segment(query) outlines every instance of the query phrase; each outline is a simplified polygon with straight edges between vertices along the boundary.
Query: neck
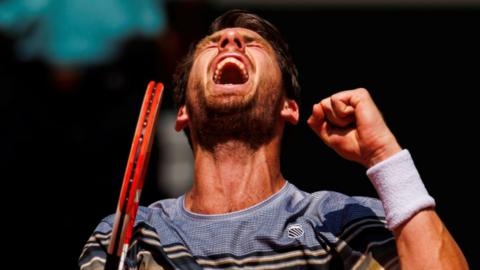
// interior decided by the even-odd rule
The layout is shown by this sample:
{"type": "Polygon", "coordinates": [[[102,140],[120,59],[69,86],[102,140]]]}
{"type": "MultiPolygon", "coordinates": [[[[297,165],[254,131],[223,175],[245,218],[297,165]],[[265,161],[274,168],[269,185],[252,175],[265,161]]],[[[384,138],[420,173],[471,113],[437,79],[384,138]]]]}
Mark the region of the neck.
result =
{"type": "Polygon", "coordinates": [[[285,182],[280,172],[279,150],[280,140],[280,135],[267,144],[253,150],[243,143],[236,141],[230,141],[217,146],[210,152],[198,146],[195,151],[195,180],[192,188],[185,197],[185,207],[190,211],[203,214],[223,214],[244,209],[261,202],[281,189],[285,182]]]}

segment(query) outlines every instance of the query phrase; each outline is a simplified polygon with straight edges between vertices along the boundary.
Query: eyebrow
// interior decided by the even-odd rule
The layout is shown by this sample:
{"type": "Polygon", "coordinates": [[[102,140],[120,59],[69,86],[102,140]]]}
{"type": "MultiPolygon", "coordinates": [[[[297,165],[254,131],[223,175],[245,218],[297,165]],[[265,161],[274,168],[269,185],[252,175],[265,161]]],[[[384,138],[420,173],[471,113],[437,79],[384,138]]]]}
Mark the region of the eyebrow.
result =
{"type": "Polygon", "coordinates": [[[245,35],[243,35],[243,37],[246,43],[252,42],[256,42],[267,43],[267,41],[263,38],[259,36],[255,36],[247,34],[245,35]]]}
{"type": "MultiPolygon", "coordinates": [[[[221,33],[217,32],[213,34],[204,38],[198,43],[197,48],[205,47],[207,43],[212,42],[218,42],[221,37],[221,33]]],[[[258,42],[267,44],[269,43],[260,36],[253,35],[249,33],[240,33],[240,34],[243,38],[246,44],[247,43],[254,42],[258,42]]]]}

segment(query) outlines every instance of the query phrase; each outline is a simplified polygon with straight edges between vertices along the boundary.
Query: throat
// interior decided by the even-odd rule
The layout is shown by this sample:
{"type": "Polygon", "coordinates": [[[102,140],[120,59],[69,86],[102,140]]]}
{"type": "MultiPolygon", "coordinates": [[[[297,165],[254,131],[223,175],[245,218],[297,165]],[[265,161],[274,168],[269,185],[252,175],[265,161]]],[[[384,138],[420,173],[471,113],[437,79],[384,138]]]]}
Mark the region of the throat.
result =
{"type": "Polygon", "coordinates": [[[213,152],[206,152],[199,149],[195,155],[195,180],[191,190],[186,194],[185,201],[185,207],[192,212],[202,214],[223,214],[243,210],[259,203],[263,201],[280,190],[283,186],[285,182],[280,173],[278,160],[269,158],[273,156],[267,149],[260,149],[256,151],[252,151],[235,144],[222,145],[213,152]]]}

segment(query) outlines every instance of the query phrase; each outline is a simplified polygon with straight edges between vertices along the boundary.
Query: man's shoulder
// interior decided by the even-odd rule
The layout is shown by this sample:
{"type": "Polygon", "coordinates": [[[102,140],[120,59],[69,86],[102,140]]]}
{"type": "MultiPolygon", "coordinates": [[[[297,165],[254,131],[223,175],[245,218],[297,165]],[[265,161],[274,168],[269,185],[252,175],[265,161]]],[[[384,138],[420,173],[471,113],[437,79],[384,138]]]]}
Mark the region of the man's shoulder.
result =
{"type": "Polygon", "coordinates": [[[307,217],[326,230],[333,232],[337,235],[344,228],[356,222],[374,222],[380,224],[384,224],[385,220],[383,207],[381,202],[378,198],[359,196],[351,196],[341,193],[333,191],[318,191],[311,193],[306,193],[304,205],[306,206],[307,210],[305,213],[307,217]]]}
{"type": "Polygon", "coordinates": [[[146,207],[148,209],[151,211],[156,211],[160,210],[168,214],[171,214],[178,207],[179,201],[183,203],[183,195],[182,197],[176,198],[172,198],[162,199],[155,202],[146,207]]]}
{"type": "Polygon", "coordinates": [[[313,225],[315,232],[324,240],[335,245],[335,249],[345,258],[349,258],[349,260],[360,262],[375,261],[383,265],[390,263],[396,259],[396,248],[393,234],[386,226],[385,216],[382,204],[380,200],[372,197],[352,196],[332,191],[319,191],[310,194],[306,197],[308,204],[308,210],[305,216],[308,218],[309,223],[313,225]],[[368,260],[360,259],[361,258],[369,258],[368,260]]]}
{"type": "MultiPolygon", "coordinates": [[[[153,203],[148,206],[139,206],[136,217],[135,222],[135,226],[140,224],[155,225],[152,223],[157,223],[163,219],[162,217],[173,216],[175,208],[177,199],[163,199],[153,203]]],[[[115,214],[110,214],[101,220],[97,227],[95,231],[99,232],[103,232],[107,233],[112,229],[115,219],[115,214]]]]}
{"type": "Polygon", "coordinates": [[[384,216],[384,212],[383,207],[381,202],[378,198],[362,196],[350,196],[339,192],[333,191],[316,191],[318,192],[311,193],[312,201],[320,207],[327,212],[342,210],[351,210],[353,206],[353,208],[364,208],[369,209],[375,215],[380,216],[384,216]]]}
{"type": "MultiPolygon", "coordinates": [[[[138,209],[132,234],[130,250],[138,250],[149,246],[151,250],[156,251],[161,245],[160,236],[158,232],[164,232],[165,235],[168,235],[168,217],[166,217],[169,213],[168,209],[172,204],[173,199],[169,199],[159,201],[148,207],[140,206],[138,209]]],[[[106,251],[112,236],[112,230],[115,222],[116,214],[111,214],[100,221],[85,245],[79,259],[79,264],[82,269],[103,269],[103,264],[105,263],[106,251]]]]}

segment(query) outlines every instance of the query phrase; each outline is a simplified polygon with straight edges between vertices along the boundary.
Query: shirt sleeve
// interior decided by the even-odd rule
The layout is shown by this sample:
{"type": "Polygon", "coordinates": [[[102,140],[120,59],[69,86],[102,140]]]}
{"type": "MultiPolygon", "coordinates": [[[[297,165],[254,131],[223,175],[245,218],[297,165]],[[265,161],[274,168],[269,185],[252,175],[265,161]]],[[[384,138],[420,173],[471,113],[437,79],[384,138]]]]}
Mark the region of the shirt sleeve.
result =
{"type": "Polygon", "coordinates": [[[79,259],[79,266],[80,270],[103,270],[106,261],[107,251],[108,246],[110,242],[112,227],[108,221],[104,220],[96,227],[93,233],[87,241],[83,249],[79,259]]]}
{"type": "Polygon", "coordinates": [[[351,197],[340,193],[328,191],[314,193],[316,211],[314,216],[319,217],[316,219],[312,219],[317,221],[316,231],[318,235],[328,247],[332,254],[331,265],[341,269],[399,269],[398,262],[399,264],[395,241],[393,234],[386,226],[385,215],[382,204],[379,199],[367,197],[351,197]]]}
{"type": "Polygon", "coordinates": [[[335,248],[338,254],[344,260],[344,266],[348,269],[352,268],[361,269],[400,269],[394,236],[387,226],[383,212],[383,208],[381,202],[377,199],[362,197],[351,197],[348,201],[343,210],[343,214],[341,230],[337,237],[337,241],[335,248]]]}
{"type": "MultiPolygon", "coordinates": [[[[133,231],[132,236],[125,261],[125,269],[152,270],[158,270],[162,269],[167,270],[174,269],[175,266],[165,253],[160,242],[157,231],[146,222],[144,208],[139,208],[133,231]]],[[[79,259],[79,266],[80,270],[104,270],[107,257],[107,250],[111,239],[114,217],[113,215],[102,220],[88,240],[83,249],[79,259]]]]}

